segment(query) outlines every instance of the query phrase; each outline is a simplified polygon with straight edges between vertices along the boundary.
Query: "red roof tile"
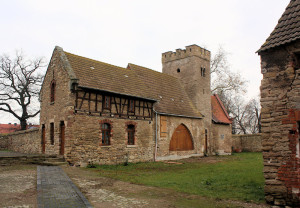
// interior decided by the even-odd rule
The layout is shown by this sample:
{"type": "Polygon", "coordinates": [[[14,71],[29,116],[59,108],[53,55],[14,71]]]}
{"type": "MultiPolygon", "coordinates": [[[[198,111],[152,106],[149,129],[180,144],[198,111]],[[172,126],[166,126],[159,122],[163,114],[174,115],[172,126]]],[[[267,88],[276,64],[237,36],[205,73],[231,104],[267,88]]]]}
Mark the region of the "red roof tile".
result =
{"type": "MultiPolygon", "coordinates": [[[[12,133],[16,131],[19,131],[21,128],[19,124],[0,124],[0,134],[3,134],[12,133]]],[[[28,124],[27,129],[38,128],[39,128],[39,125],[29,125],[28,124]]]]}
{"type": "Polygon", "coordinates": [[[216,95],[211,96],[212,115],[212,119],[215,123],[226,124],[231,124],[232,122],[222,102],[218,96],[218,95],[214,94],[216,95]]]}

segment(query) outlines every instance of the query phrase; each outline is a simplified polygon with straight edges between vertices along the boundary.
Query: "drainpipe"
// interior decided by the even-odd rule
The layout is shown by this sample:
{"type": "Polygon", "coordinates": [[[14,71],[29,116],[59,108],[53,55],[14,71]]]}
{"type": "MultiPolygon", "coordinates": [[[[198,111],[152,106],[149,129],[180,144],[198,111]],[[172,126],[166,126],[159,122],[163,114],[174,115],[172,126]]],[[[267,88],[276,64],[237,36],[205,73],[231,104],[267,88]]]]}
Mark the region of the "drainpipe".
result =
{"type": "Polygon", "coordinates": [[[155,148],[154,157],[154,161],[156,161],[157,155],[157,151],[158,143],[157,139],[158,141],[157,134],[157,119],[158,121],[157,116],[158,118],[157,113],[153,108],[153,110],[155,113],[155,148]]]}

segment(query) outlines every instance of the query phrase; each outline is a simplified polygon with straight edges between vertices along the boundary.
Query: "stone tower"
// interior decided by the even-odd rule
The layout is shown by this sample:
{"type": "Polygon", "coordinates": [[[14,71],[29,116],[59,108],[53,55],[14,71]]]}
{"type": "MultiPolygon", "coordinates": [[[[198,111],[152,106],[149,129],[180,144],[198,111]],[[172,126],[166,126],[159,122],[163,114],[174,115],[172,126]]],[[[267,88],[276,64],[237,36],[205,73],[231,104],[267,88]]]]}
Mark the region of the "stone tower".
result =
{"type": "Polygon", "coordinates": [[[193,102],[198,111],[204,115],[204,124],[206,128],[210,128],[211,122],[211,100],[210,77],[210,57],[211,55],[209,51],[196,45],[186,46],[185,50],[180,49],[176,49],[176,52],[169,51],[162,54],[162,69],[163,73],[167,73],[180,79],[188,95],[193,102]]]}

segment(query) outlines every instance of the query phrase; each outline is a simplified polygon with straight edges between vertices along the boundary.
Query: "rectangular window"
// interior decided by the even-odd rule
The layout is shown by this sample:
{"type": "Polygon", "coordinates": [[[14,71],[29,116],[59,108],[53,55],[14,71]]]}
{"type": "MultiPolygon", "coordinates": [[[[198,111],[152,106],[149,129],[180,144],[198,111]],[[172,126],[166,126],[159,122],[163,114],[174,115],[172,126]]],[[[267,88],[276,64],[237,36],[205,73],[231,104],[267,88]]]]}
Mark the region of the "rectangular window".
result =
{"type": "Polygon", "coordinates": [[[111,107],[111,97],[109,96],[104,96],[103,104],[103,108],[106,109],[110,109],[111,107]]]}
{"type": "Polygon", "coordinates": [[[50,144],[53,145],[54,145],[54,123],[50,123],[50,144]]]}
{"type": "Polygon", "coordinates": [[[129,100],[129,106],[128,111],[130,112],[134,112],[135,108],[135,104],[134,100],[129,100]]]}
{"type": "Polygon", "coordinates": [[[103,123],[101,127],[102,137],[102,145],[110,145],[110,140],[111,128],[109,124],[108,123],[104,123],[104,125],[103,123]]]}
{"type": "Polygon", "coordinates": [[[128,135],[128,140],[127,144],[130,145],[135,145],[135,126],[133,125],[128,125],[127,129],[128,135]]]}

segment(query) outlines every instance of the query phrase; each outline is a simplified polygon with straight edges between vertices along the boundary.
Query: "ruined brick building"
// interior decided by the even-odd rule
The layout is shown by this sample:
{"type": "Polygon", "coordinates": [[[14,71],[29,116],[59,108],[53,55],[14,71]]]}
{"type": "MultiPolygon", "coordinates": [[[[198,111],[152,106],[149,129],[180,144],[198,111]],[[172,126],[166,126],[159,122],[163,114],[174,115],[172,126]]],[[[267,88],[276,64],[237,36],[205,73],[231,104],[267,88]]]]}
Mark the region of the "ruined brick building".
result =
{"type": "Polygon", "coordinates": [[[107,164],[126,161],[133,162],[158,160],[209,154],[231,154],[231,121],[222,103],[216,94],[211,97],[210,86],[210,52],[196,45],[190,45],[184,50],[178,49],[174,52],[167,52],[162,54],[163,73],[129,63],[126,69],[69,53],[59,47],[55,48],[46,73],[40,96],[41,104],[40,122],[41,126],[42,152],[49,154],[61,154],[72,164],[84,165],[89,162],[107,164]]]}
{"type": "Polygon", "coordinates": [[[287,206],[300,207],[300,146],[299,148],[300,139],[299,135],[300,129],[300,50],[300,0],[291,0],[282,16],[279,20],[277,25],[267,40],[261,47],[258,52],[261,57],[261,71],[263,75],[263,79],[261,83],[261,98],[262,138],[264,164],[265,188],[265,195],[266,201],[270,204],[282,207],[287,206]]]}

